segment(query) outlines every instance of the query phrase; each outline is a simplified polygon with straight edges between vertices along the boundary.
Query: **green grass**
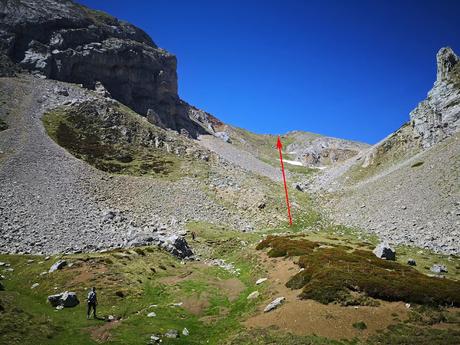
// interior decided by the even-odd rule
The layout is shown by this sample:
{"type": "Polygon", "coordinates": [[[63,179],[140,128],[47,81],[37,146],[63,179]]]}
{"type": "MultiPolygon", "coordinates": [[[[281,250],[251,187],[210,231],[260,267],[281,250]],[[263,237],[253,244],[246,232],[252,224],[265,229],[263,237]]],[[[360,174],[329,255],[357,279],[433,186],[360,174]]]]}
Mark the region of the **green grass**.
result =
{"type": "Polygon", "coordinates": [[[239,240],[231,237],[236,234],[230,231],[224,238],[225,229],[219,228],[209,229],[207,224],[192,223],[191,227],[198,233],[198,245],[213,247],[210,251],[203,250],[202,259],[218,255],[239,269],[238,276],[220,268],[191,262],[185,264],[156,248],[142,247],[131,250],[121,250],[100,254],[78,254],[64,257],[74,265],[45,276],[40,276],[41,272],[47,270],[58,257],[42,263],[44,257],[35,257],[35,262],[28,264],[30,256],[10,255],[0,255],[0,261],[10,262],[15,272],[8,273],[4,283],[7,290],[0,292],[0,303],[6,311],[0,315],[0,344],[97,344],[89,335],[90,328],[105,325],[104,321],[86,320],[84,298],[88,288],[94,285],[98,288],[99,301],[98,314],[102,316],[112,315],[123,318],[120,324],[111,330],[107,344],[146,344],[152,334],[163,334],[170,329],[182,331],[185,326],[190,332],[190,336],[177,339],[163,339],[163,344],[219,344],[225,338],[241,330],[240,320],[254,310],[257,302],[246,300],[247,295],[254,290],[254,276],[260,275],[256,255],[248,248],[241,248],[240,240],[255,241],[254,234],[243,234],[239,240]],[[67,290],[76,291],[81,303],[78,307],[55,311],[46,301],[46,295],[67,290]],[[171,303],[181,302],[187,297],[205,295],[210,303],[201,316],[195,315],[180,307],[170,307],[171,303]],[[241,281],[243,289],[231,302],[225,291],[215,284],[236,278],[241,281]],[[92,278],[82,282],[73,281],[77,275],[76,270],[82,269],[97,272],[92,278]],[[162,279],[181,276],[190,277],[173,284],[165,284],[162,279]],[[146,318],[148,311],[155,311],[158,317],[146,318]],[[35,289],[29,289],[35,281],[41,284],[35,289]],[[148,309],[151,304],[158,304],[156,308],[148,309]]]}

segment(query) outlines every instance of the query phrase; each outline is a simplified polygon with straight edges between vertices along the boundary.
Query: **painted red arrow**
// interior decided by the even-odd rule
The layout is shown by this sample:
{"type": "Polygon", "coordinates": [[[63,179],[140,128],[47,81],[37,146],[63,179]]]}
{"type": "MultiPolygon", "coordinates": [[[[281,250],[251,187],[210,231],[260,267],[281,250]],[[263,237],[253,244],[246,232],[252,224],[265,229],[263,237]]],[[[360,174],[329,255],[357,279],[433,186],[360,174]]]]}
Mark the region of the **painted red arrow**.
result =
{"type": "Polygon", "coordinates": [[[277,143],[277,147],[279,151],[282,174],[284,185],[286,199],[287,209],[288,213],[289,225],[292,226],[292,220],[289,201],[287,185],[286,180],[282,155],[282,144],[279,136],[278,135],[277,143]]]}

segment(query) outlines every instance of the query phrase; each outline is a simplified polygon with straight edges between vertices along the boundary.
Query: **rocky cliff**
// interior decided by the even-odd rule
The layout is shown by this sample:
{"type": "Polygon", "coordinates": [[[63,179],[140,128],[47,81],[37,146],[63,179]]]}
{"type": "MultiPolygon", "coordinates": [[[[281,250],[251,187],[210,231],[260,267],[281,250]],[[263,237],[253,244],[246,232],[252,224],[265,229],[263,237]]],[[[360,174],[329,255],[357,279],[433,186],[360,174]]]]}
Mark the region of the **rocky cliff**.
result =
{"type": "Polygon", "coordinates": [[[177,92],[176,57],[156,45],[148,35],[137,27],[101,12],[92,10],[68,0],[0,0],[0,54],[2,61],[9,58],[9,62],[47,78],[81,84],[92,90],[99,81],[113,97],[148,118],[150,122],[165,128],[170,128],[194,136],[209,131],[208,118],[204,112],[201,116],[203,123],[189,117],[190,106],[179,98],[177,92]]]}
{"type": "Polygon", "coordinates": [[[429,92],[426,100],[422,101],[410,114],[410,122],[414,129],[414,137],[421,140],[421,144],[423,148],[427,148],[451,135],[460,129],[460,69],[459,58],[450,47],[446,47],[440,49],[436,56],[437,60],[437,78],[432,89],[429,92]]]}

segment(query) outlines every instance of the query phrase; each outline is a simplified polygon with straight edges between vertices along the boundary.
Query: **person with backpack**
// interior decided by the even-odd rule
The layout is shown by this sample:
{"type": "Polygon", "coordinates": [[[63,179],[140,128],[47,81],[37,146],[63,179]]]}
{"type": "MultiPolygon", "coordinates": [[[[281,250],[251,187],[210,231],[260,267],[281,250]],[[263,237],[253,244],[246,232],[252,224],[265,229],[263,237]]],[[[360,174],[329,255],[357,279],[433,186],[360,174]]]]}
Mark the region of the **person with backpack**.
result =
{"type": "Polygon", "coordinates": [[[91,310],[93,310],[93,315],[95,319],[97,318],[96,313],[97,300],[96,289],[97,288],[93,287],[92,288],[88,294],[87,301],[87,319],[89,319],[90,318],[91,310]]]}

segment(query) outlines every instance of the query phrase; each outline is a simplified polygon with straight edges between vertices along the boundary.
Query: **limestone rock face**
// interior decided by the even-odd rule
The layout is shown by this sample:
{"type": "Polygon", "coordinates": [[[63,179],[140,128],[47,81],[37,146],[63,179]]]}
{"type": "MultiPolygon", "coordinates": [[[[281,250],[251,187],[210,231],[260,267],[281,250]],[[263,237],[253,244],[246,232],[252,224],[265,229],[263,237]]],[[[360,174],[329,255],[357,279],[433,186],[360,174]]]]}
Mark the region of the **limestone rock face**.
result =
{"type": "Polygon", "coordinates": [[[287,146],[287,152],[295,157],[295,160],[302,162],[306,166],[313,167],[333,165],[344,161],[360,153],[369,147],[369,145],[362,143],[341,139],[321,136],[305,132],[290,132],[289,135],[296,140],[287,146]]]}
{"type": "Polygon", "coordinates": [[[458,57],[450,47],[441,48],[437,54],[437,79],[433,87],[429,92],[426,100],[422,101],[410,114],[410,120],[414,130],[414,137],[421,140],[421,144],[423,148],[427,148],[451,135],[460,129],[460,66],[458,57]]]}
{"type": "Polygon", "coordinates": [[[8,57],[15,64],[34,73],[53,79],[81,84],[87,88],[94,89],[99,81],[111,96],[145,116],[150,108],[154,112],[163,126],[179,131],[184,127],[193,137],[206,132],[201,124],[188,118],[189,105],[178,98],[177,90],[176,57],[157,46],[146,33],[134,26],[101,12],[92,10],[68,0],[5,0],[0,2],[0,56],[8,57]]]}

